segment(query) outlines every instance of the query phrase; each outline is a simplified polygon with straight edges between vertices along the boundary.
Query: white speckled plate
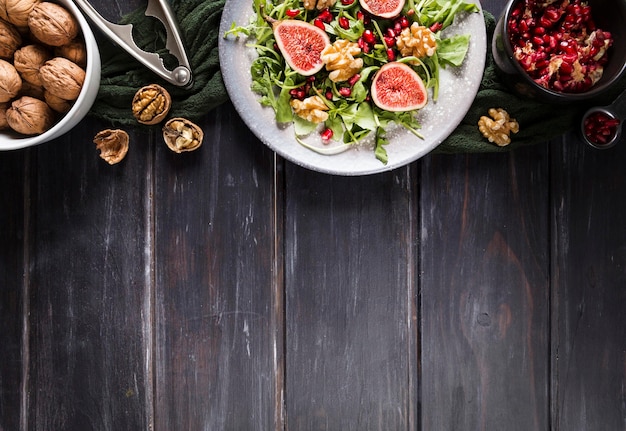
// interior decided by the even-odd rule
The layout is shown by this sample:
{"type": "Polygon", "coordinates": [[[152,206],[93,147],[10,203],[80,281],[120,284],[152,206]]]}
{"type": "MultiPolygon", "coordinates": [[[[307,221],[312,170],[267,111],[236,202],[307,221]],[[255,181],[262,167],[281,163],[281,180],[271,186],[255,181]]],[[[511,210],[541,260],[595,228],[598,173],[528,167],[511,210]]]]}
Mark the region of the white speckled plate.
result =
{"type": "MultiPolygon", "coordinates": [[[[384,165],[376,159],[370,146],[363,145],[335,155],[322,155],[304,147],[296,141],[292,126],[282,127],[275,122],[273,109],[258,104],[258,96],[250,90],[251,83],[250,66],[255,54],[254,50],[246,46],[245,38],[222,37],[232,24],[245,25],[253,15],[251,0],[227,0],[221,19],[219,49],[222,74],[231,100],[241,117],[251,130],[264,144],[283,157],[301,166],[324,173],[349,176],[372,174],[394,169],[412,162],[430,152],[451,134],[461,121],[472,104],[482,78],[486,53],[486,32],[482,13],[459,15],[454,25],[449,27],[446,34],[471,34],[469,51],[461,68],[449,68],[441,70],[439,99],[435,102],[431,101],[416,115],[422,126],[420,130],[423,140],[400,127],[387,131],[390,142],[385,148],[388,154],[388,164],[384,165]]],[[[305,141],[313,145],[320,145],[318,134],[313,132],[305,141]]]]}

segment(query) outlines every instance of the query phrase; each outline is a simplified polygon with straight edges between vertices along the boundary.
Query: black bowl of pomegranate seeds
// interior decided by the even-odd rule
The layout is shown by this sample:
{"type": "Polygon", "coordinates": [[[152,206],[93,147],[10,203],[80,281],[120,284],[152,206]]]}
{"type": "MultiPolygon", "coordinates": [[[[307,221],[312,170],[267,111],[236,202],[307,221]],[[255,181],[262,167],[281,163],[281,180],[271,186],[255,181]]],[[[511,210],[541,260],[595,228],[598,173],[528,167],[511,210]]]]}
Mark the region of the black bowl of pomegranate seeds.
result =
{"type": "Polygon", "coordinates": [[[573,102],[591,99],[603,93],[625,73],[626,65],[626,1],[616,0],[512,0],[507,6],[496,27],[492,45],[492,51],[497,69],[503,79],[517,94],[545,102],[573,102]]]}

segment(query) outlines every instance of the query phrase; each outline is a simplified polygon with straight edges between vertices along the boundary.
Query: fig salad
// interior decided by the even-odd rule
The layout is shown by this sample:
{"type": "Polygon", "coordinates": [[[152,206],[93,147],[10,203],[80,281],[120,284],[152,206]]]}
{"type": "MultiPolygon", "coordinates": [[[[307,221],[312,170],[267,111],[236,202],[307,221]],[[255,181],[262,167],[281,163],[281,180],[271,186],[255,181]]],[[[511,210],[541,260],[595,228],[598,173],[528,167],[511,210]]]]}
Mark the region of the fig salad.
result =
{"type": "Polygon", "coordinates": [[[423,138],[416,114],[427,103],[436,102],[440,86],[439,77],[441,68],[461,66],[469,48],[470,38],[468,34],[444,36],[458,14],[479,12],[478,5],[460,0],[391,0],[385,3],[378,0],[253,0],[254,16],[247,25],[233,25],[226,35],[248,38],[250,47],[259,54],[251,63],[252,90],[259,95],[259,104],[273,108],[277,123],[293,123],[297,142],[315,152],[328,155],[337,154],[367,141],[371,143],[375,157],[385,165],[389,161],[385,147],[389,142],[385,129],[393,123],[406,129],[419,138],[423,138]],[[304,137],[319,132],[321,145],[308,143],[304,137]]]}

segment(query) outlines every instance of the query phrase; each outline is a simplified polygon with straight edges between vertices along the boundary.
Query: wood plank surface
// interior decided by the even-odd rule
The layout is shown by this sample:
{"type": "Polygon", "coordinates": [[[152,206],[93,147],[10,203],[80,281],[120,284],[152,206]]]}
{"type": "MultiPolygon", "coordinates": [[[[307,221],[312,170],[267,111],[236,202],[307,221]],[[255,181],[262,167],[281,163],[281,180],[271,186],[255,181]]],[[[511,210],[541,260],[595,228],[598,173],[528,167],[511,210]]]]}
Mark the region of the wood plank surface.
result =
{"type": "Polygon", "coordinates": [[[553,305],[552,326],[553,397],[552,401],[553,429],[559,431],[626,430],[626,222],[626,208],[624,204],[626,149],[626,138],[618,146],[604,151],[595,150],[570,136],[561,143],[554,145],[552,219],[553,240],[552,261],[554,287],[552,301],[553,305]]]}
{"type": "MultiPolygon", "coordinates": [[[[91,138],[108,125],[89,118],[61,139],[29,150],[0,152],[0,431],[235,430],[626,431],[626,205],[625,142],[606,152],[582,146],[574,136],[505,154],[431,155],[392,172],[362,177],[339,177],[312,172],[277,157],[254,137],[229,103],[203,117],[204,145],[195,153],[172,154],[157,132],[132,131],[130,152],[122,164],[110,166],[100,159],[91,138]]],[[[107,16],[133,10],[140,0],[101,7],[107,16]]],[[[484,0],[483,7],[498,16],[506,0],[484,0]]]]}
{"type": "Polygon", "coordinates": [[[548,430],[549,346],[549,268],[547,258],[549,250],[549,228],[547,216],[548,204],[548,158],[546,146],[509,154],[426,157],[423,161],[420,208],[421,217],[420,256],[422,430],[548,430]]]}
{"type": "Polygon", "coordinates": [[[211,113],[202,124],[207,140],[198,151],[181,155],[173,153],[163,145],[157,151],[155,209],[156,335],[156,415],[155,430],[267,430],[280,428],[280,416],[273,413],[281,406],[282,362],[282,280],[276,264],[276,220],[274,164],[274,154],[253,137],[231,106],[228,105],[211,113]]]}
{"type": "Polygon", "coordinates": [[[126,159],[113,167],[100,159],[92,141],[92,130],[102,128],[103,124],[91,123],[89,128],[78,128],[56,141],[33,149],[30,217],[32,224],[30,236],[32,263],[29,267],[29,334],[26,342],[29,353],[26,393],[27,401],[23,430],[81,430],[148,429],[150,418],[151,379],[149,367],[150,330],[150,278],[147,272],[146,238],[149,233],[150,183],[150,142],[145,141],[145,135],[131,135],[132,146],[126,159]]]}
{"type": "Polygon", "coordinates": [[[395,172],[360,178],[336,177],[314,173],[289,164],[286,171],[285,259],[286,307],[286,392],[287,428],[297,430],[392,430],[415,429],[417,345],[416,319],[415,241],[414,174],[409,166],[395,172]]]}
{"type": "Polygon", "coordinates": [[[23,351],[24,309],[28,300],[25,294],[29,279],[23,271],[30,260],[24,245],[28,240],[25,224],[29,224],[24,209],[28,194],[28,171],[25,172],[30,154],[27,150],[0,153],[0,178],[2,178],[0,189],[0,358],[0,430],[18,430],[20,425],[20,417],[23,388],[22,384],[23,360],[25,356],[23,351]]]}

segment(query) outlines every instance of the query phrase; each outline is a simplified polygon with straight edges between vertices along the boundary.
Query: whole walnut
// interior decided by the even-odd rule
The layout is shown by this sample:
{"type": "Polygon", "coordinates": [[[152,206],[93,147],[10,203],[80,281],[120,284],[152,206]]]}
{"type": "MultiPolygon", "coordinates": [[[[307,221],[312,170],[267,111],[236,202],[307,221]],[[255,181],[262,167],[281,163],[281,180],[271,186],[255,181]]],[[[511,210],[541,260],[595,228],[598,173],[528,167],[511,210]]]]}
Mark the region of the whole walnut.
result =
{"type": "Polygon", "coordinates": [[[4,102],[6,103],[0,103],[0,130],[4,130],[9,128],[6,115],[6,112],[9,106],[9,103],[4,102]]]}
{"type": "Polygon", "coordinates": [[[55,57],[45,62],[40,69],[40,75],[44,88],[52,94],[66,100],[75,100],[80,93],[85,77],[85,71],[77,65],[66,58],[60,57],[55,57]]]}
{"type": "Polygon", "coordinates": [[[6,60],[0,60],[0,102],[7,102],[17,96],[22,86],[22,80],[14,66],[6,60]]]}
{"type": "Polygon", "coordinates": [[[51,58],[51,54],[48,49],[40,45],[31,44],[22,47],[15,52],[14,56],[13,63],[23,80],[38,86],[43,86],[39,71],[45,62],[51,58]]]}
{"type": "Polygon", "coordinates": [[[43,86],[30,83],[30,82],[23,80],[21,88],[17,96],[30,96],[44,101],[44,92],[45,90],[43,86]]]}
{"type": "Polygon", "coordinates": [[[87,56],[86,47],[84,41],[77,39],[65,45],[60,46],[55,48],[54,52],[55,56],[62,57],[66,58],[79,66],[84,69],[86,66],[87,60],[87,56]]]}
{"type": "Polygon", "coordinates": [[[55,111],[61,113],[67,113],[71,109],[72,105],[71,101],[66,100],[52,94],[48,91],[44,91],[43,96],[43,100],[55,111]]]}
{"type": "Polygon", "coordinates": [[[2,18],[13,24],[20,29],[26,29],[28,26],[28,22],[29,14],[40,1],[41,0],[2,0],[4,3],[4,7],[2,10],[2,18]]]}
{"type": "Polygon", "coordinates": [[[68,44],[78,35],[80,27],[73,15],[65,8],[57,4],[49,2],[41,2],[32,9],[28,18],[28,26],[33,36],[42,43],[52,46],[60,46],[68,44]]]}
{"type": "Polygon", "coordinates": [[[27,135],[34,135],[43,133],[53,125],[55,116],[51,108],[43,101],[28,96],[24,96],[12,102],[11,106],[6,113],[8,123],[11,129],[19,133],[27,135]]]}
{"type": "Polygon", "coordinates": [[[12,24],[4,20],[0,19],[0,58],[3,59],[10,60],[13,56],[15,51],[19,48],[22,43],[22,38],[19,32],[16,27],[12,24]]]}

